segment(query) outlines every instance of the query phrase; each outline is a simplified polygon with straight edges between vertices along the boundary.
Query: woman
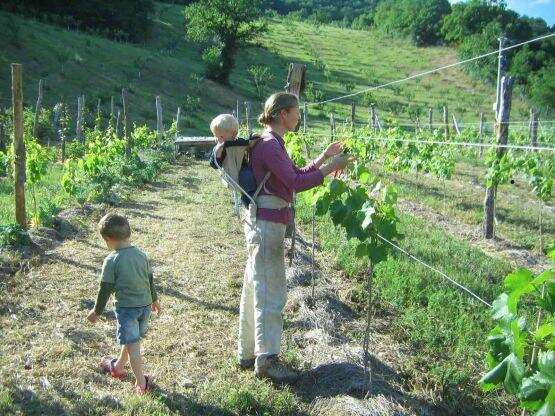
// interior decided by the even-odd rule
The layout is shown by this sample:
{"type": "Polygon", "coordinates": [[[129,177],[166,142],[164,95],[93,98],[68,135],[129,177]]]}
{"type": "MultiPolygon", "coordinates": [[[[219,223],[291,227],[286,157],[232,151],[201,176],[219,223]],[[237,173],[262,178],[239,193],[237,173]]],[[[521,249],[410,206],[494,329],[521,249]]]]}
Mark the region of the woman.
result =
{"type": "Polygon", "coordinates": [[[256,376],[269,378],[278,382],[291,382],[297,378],[297,373],[280,362],[278,357],[283,326],[282,312],[286,299],[286,285],[284,251],[285,226],[291,222],[293,193],[303,191],[320,185],[326,176],[335,171],[345,168],[350,158],[342,153],[342,145],[334,142],[316,159],[303,168],[296,167],[288,156],[283,139],[284,134],[295,129],[300,119],[298,101],[295,95],[287,93],[275,93],[266,100],[263,114],[259,115],[259,122],[266,127],[262,137],[252,151],[251,165],[258,184],[264,183],[256,200],[257,209],[255,221],[246,221],[245,232],[248,250],[248,259],[245,271],[241,301],[238,350],[239,365],[243,368],[251,368],[254,364],[256,376]]]}

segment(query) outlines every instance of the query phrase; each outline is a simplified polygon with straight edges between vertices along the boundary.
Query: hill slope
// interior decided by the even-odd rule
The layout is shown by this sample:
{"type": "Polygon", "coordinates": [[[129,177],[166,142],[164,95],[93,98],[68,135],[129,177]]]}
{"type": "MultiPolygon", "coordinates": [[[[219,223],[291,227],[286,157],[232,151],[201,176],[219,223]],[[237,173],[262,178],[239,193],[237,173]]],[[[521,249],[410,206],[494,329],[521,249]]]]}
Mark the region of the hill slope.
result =
{"type": "MultiPolygon", "coordinates": [[[[269,32],[258,40],[258,44],[240,52],[229,87],[223,87],[204,79],[200,48],[185,39],[181,6],[159,3],[155,9],[153,37],[144,45],[123,44],[81,33],[72,32],[5,13],[0,13],[0,37],[6,40],[0,55],[0,106],[9,107],[10,91],[9,62],[21,62],[24,66],[24,96],[28,106],[35,101],[38,78],[45,79],[45,101],[48,106],[62,99],[76,108],[76,96],[83,92],[91,109],[100,98],[107,111],[110,97],[115,95],[117,103],[122,86],[130,89],[130,111],[133,121],[151,121],[155,118],[154,96],[161,95],[167,124],[180,104],[188,118],[184,126],[196,130],[204,130],[207,122],[213,114],[235,108],[236,100],[252,99],[258,102],[254,108],[257,112],[263,97],[258,97],[246,70],[253,65],[264,65],[270,68],[273,78],[264,91],[264,95],[283,88],[288,63],[293,61],[308,64],[308,81],[314,83],[306,99],[313,101],[316,97],[329,98],[344,94],[348,90],[356,90],[390,81],[456,60],[456,53],[450,47],[417,48],[404,41],[384,38],[375,33],[336,28],[274,18],[270,20],[269,32]]],[[[392,115],[407,120],[409,108],[419,107],[423,111],[429,106],[438,109],[444,104],[465,121],[475,120],[479,109],[489,114],[495,89],[474,82],[458,68],[377,91],[365,99],[361,95],[356,99],[360,103],[376,102],[382,115],[392,115]]],[[[330,110],[343,118],[348,112],[348,103],[334,103],[318,109],[311,109],[310,120],[317,119],[324,122],[330,110]]],[[[513,105],[514,118],[522,118],[527,112],[522,102],[513,105]]],[[[367,110],[359,109],[357,115],[361,121],[367,120],[367,110]]]]}

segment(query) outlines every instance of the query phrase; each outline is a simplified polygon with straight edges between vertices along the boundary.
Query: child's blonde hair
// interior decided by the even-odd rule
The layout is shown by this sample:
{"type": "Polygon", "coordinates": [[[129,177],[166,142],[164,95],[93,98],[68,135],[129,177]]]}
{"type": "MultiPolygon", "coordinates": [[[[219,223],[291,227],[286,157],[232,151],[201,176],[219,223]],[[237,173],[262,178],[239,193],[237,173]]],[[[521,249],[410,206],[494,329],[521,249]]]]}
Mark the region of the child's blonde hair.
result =
{"type": "Polygon", "coordinates": [[[239,129],[239,125],[237,119],[233,115],[229,114],[220,114],[212,120],[211,125],[210,123],[210,128],[215,137],[220,134],[233,131],[239,129]]]}

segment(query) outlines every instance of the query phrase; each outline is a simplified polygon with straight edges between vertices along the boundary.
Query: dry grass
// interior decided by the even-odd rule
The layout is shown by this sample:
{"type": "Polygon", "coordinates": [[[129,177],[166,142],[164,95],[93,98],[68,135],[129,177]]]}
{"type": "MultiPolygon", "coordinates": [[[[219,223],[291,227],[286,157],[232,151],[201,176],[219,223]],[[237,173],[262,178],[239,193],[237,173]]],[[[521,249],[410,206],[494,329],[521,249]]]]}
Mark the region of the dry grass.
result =
{"type": "MultiPolygon", "coordinates": [[[[203,163],[188,159],[162,176],[161,181],[136,193],[133,199],[118,209],[130,219],[134,243],[145,250],[152,259],[163,308],[162,316],[152,318],[150,331],[143,345],[146,369],[155,376],[156,388],[152,395],[139,399],[132,394],[132,374],[123,382],[110,379],[98,371],[97,364],[102,356],[116,353],[114,316],[110,312],[94,327],[84,319],[96,296],[99,269],[107,250],[92,226],[100,213],[88,219],[89,230],[47,253],[46,261],[6,281],[0,306],[1,343],[0,348],[0,415],[168,415],[173,414],[202,415],[373,414],[420,414],[425,402],[404,391],[398,368],[404,356],[386,335],[374,334],[372,338],[374,375],[372,394],[369,400],[362,400],[364,382],[359,335],[363,327],[351,305],[339,299],[340,280],[335,271],[323,267],[319,272],[319,281],[315,299],[310,296],[309,247],[301,240],[293,268],[288,269],[290,294],[286,314],[284,356],[304,369],[303,376],[297,385],[279,387],[255,379],[251,372],[239,372],[234,365],[238,308],[245,253],[240,225],[232,215],[231,200],[214,173],[203,163]]],[[[325,253],[318,253],[322,264],[331,264],[325,253]]],[[[383,319],[376,319],[375,329],[383,325],[383,319]]]]}
{"type": "Polygon", "coordinates": [[[238,225],[232,217],[229,199],[214,174],[203,164],[189,160],[183,165],[174,167],[157,183],[136,193],[133,201],[118,209],[129,217],[134,232],[132,241],[147,252],[152,259],[164,310],[161,316],[153,319],[144,347],[145,368],[155,376],[157,388],[152,396],[138,399],[132,393],[132,376],[123,382],[109,379],[96,369],[101,356],[116,353],[114,317],[109,313],[94,327],[85,321],[86,311],[92,307],[98,284],[98,272],[107,251],[98,235],[92,231],[78,240],[68,241],[48,254],[48,261],[8,280],[2,290],[0,309],[0,414],[43,414],[162,415],[178,413],[195,414],[239,414],[268,411],[272,414],[289,414],[298,408],[296,400],[288,389],[276,389],[234,369],[235,333],[244,255],[243,239],[238,225]]]}
{"type": "Polygon", "coordinates": [[[361,341],[364,325],[359,313],[361,306],[351,302],[352,284],[335,268],[334,253],[317,251],[318,281],[315,299],[310,294],[310,247],[301,237],[293,267],[288,270],[289,299],[286,309],[283,356],[304,370],[301,380],[293,385],[280,387],[255,379],[251,371],[241,372],[234,367],[239,298],[245,257],[244,241],[240,226],[232,212],[231,199],[214,172],[203,162],[185,159],[164,174],[159,182],[134,193],[133,198],[118,209],[128,217],[134,232],[132,241],[147,252],[152,260],[163,307],[162,316],[152,318],[149,334],[143,345],[146,369],[155,376],[156,388],[152,395],[138,399],[132,392],[132,375],[121,383],[98,372],[97,365],[102,356],[116,353],[114,316],[110,312],[95,326],[89,325],[84,318],[94,302],[101,263],[108,251],[93,228],[95,217],[85,220],[90,229],[48,253],[46,259],[0,284],[0,415],[389,415],[444,414],[445,410],[432,388],[428,393],[414,380],[407,379],[402,370],[411,353],[388,334],[392,317],[378,307],[372,322],[371,346],[373,379],[370,397],[364,399],[361,341]]]}

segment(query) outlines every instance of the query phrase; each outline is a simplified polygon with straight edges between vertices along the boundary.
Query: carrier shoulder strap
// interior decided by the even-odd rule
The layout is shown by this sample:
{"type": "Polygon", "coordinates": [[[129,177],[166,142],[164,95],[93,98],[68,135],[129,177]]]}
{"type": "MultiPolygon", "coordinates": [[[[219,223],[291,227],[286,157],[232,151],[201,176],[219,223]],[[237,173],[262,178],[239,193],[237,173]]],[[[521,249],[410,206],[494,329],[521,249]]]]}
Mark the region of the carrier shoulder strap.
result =
{"type": "MultiPolygon", "coordinates": [[[[271,175],[271,171],[268,171],[262,180],[258,185],[256,190],[253,196],[253,199],[256,199],[271,175]]],[[[251,153],[254,148],[262,138],[262,136],[253,134],[250,139],[251,143],[249,143],[249,153],[251,153]]]]}

